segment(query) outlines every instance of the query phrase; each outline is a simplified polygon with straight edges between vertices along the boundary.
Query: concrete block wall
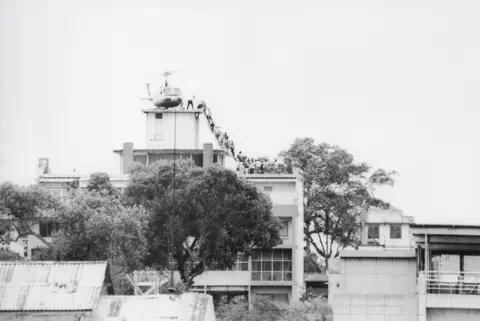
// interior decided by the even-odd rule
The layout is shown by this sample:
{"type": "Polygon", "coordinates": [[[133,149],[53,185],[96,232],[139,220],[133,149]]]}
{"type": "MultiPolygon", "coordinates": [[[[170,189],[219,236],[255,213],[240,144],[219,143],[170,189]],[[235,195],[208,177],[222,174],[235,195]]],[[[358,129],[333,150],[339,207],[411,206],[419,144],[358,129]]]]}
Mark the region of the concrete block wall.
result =
{"type": "Polygon", "coordinates": [[[448,321],[452,320],[457,321],[476,321],[480,320],[480,309],[452,309],[436,308],[430,309],[430,307],[427,311],[427,321],[448,321]]]}
{"type": "Polygon", "coordinates": [[[334,320],[337,321],[417,321],[417,295],[336,295],[331,303],[334,310],[334,320]]]}
{"type": "Polygon", "coordinates": [[[372,320],[391,321],[397,320],[408,321],[417,320],[417,311],[418,299],[416,281],[416,262],[414,257],[395,258],[391,257],[355,257],[341,259],[340,274],[329,276],[329,297],[334,313],[334,321],[343,321],[372,320]]]}
{"type": "Polygon", "coordinates": [[[341,273],[343,276],[343,282],[340,286],[344,293],[353,294],[403,295],[412,294],[416,294],[416,263],[415,259],[373,258],[353,258],[342,260],[341,273]]]}

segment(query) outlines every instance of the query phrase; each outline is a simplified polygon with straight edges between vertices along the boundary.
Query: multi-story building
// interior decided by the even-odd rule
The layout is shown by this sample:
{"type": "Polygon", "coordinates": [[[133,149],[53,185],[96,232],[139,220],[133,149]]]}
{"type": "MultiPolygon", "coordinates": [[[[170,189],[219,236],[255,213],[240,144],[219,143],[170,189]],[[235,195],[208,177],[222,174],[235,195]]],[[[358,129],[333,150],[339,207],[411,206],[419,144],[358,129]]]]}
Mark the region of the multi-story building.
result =
{"type": "MultiPolygon", "coordinates": [[[[290,302],[299,300],[304,290],[303,257],[303,187],[301,171],[294,167],[292,173],[260,174],[246,174],[239,172],[241,177],[251,182],[271,198],[273,205],[273,214],[281,220],[283,225],[281,232],[282,244],[271,250],[255,249],[251,257],[245,258],[240,254],[236,265],[228,271],[217,271],[211,270],[196,278],[193,290],[212,293],[239,294],[257,294],[266,295],[278,301],[290,302]]],[[[130,166],[136,162],[148,165],[163,160],[190,159],[198,166],[208,166],[214,162],[228,168],[229,164],[233,165],[231,169],[236,170],[237,164],[219,145],[213,135],[202,135],[201,129],[208,127],[202,110],[185,110],[145,109],[146,119],[146,145],[138,148],[132,143],[124,143],[122,148],[113,151],[120,156],[120,175],[112,175],[110,178],[115,188],[122,189],[126,186],[130,166]]],[[[38,182],[58,195],[67,193],[68,184],[76,180],[80,189],[85,188],[88,182],[88,176],[78,175],[58,175],[46,174],[49,162],[40,161],[38,182]]],[[[36,227],[41,235],[47,237],[56,227],[54,222],[46,221],[36,227]]],[[[30,248],[41,245],[39,241],[29,240],[30,248]]]]}
{"type": "Polygon", "coordinates": [[[389,209],[372,208],[369,211],[366,218],[367,238],[368,245],[374,245],[389,248],[409,248],[413,247],[410,225],[414,223],[414,218],[411,216],[405,216],[401,210],[393,208],[389,209]]]}
{"type": "Polygon", "coordinates": [[[280,219],[284,226],[281,232],[282,244],[271,250],[254,250],[252,256],[248,258],[239,256],[237,263],[231,271],[208,271],[196,278],[194,290],[211,293],[236,294],[247,294],[266,295],[277,301],[288,302],[298,300],[304,292],[303,243],[303,189],[300,172],[296,171],[292,174],[247,174],[241,175],[271,197],[273,205],[273,214],[280,219]]]}

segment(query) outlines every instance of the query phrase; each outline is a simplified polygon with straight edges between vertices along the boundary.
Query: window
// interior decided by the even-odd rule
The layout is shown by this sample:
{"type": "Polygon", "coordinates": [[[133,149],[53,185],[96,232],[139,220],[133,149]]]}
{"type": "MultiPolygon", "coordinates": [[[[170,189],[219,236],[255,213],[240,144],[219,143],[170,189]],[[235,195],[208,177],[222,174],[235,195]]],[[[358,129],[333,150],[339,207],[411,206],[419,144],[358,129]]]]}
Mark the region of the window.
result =
{"type": "Polygon", "coordinates": [[[231,268],[223,268],[219,266],[218,265],[218,264],[214,262],[209,264],[208,269],[208,270],[215,271],[248,271],[249,269],[249,265],[248,267],[249,262],[249,258],[245,255],[243,253],[239,253],[236,260],[232,266],[231,268]]]}
{"type": "Polygon", "coordinates": [[[59,228],[59,223],[53,222],[41,222],[39,223],[40,231],[40,235],[43,237],[51,237],[53,233],[57,231],[59,228]]]}
{"type": "Polygon", "coordinates": [[[368,224],[367,227],[368,235],[368,239],[378,239],[379,237],[379,224],[368,224]]]}
{"type": "Polygon", "coordinates": [[[273,188],[272,186],[264,186],[263,189],[265,192],[272,192],[273,188]]]}
{"type": "Polygon", "coordinates": [[[155,115],[155,119],[163,119],[163,114],[161,113],[156,113],[155,115]]]}
{"type": "Polygon", "coordinates": [[[391,224],[390,227],[390,239],[401,239],[402,237],[401,229],[401,225],[399,224],[391,224]]]}
{"type": "Polygon", "coordinates": [[[236,261],[230,270],[235,271],[248,271],[248,257],[243,254],[239,254],[237,255],[237,259],[236,261]]]}
{"type": "Polygon", "coordinates": [[[273,250],[255,250],[252,254],[252,281],[292,281],[292,253],[291,249],[275,249],[273,250]]]}
{"type": "Polygon", "coordinates": [[[283,238],[288,238],[288,221],[283,221],[281,222],[282,226],[280,232],[280,237],[283,238]]]}
{"type": "Polygon", "coordinates": [[[164,94],[167,96],[180,96],[181,94],[180,90],[177,88],[168,87],[164,88],[164,94]]]}

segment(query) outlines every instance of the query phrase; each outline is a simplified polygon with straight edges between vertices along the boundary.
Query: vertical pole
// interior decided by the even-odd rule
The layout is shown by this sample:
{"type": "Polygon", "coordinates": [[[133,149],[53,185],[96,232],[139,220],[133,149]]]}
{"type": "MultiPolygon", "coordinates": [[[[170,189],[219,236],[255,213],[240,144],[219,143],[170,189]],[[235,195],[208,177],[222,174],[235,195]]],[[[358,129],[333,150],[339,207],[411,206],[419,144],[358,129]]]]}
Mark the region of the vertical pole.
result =
{"type": "Polygon", "coordinates": [[[170,248],[171,270],[171,274],[170,278],[171,286],[174,287],[174,261],[173,257],[174,247],[174,242],[173,225],[174,215],[176,215],[176,201],[175,197],[176,189],[176,126],[177,116],[176,109],[174,109],[174,131],[173,166],[173,213],[170,214],[170,243],[171,247],[170,248]]]}
{"type": "Polygon", "coordinates": [[[428,235],[429,234],[425,233],[425,245],[424,262],[424,270],[426,273],[426,274],[428,273],[430,269],[429,258],[429,248],[428,239],[428,235]]]}

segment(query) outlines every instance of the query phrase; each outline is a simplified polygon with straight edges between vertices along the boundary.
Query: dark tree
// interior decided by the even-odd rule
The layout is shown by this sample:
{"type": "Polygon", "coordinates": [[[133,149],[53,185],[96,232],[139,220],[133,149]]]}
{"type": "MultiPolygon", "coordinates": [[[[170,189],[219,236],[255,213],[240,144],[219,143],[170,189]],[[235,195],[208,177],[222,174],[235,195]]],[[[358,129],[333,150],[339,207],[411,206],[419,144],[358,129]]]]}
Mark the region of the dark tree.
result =
{"type": "Polygon", "coordinates": [[[110,176],[106,173],[101,172],[97,172],[92,174],[91,173],[89,181],[87,185],[87,190],[90,191],[94,191],[98,192],[103,195],[117,195],[118,193],[115,189],[110,181],[110,176]]]}
{"type": "Polygon", "coordinates": [[[215,166],[206,169],[193,167],[190,162],[179,162],[176,169],[175,188],[173,182],[173,165],[165,163],[157,163],[149,167],[138,166],[132,170],[131,180],[126,190],[126,196],[133,204],[142,204],[152,212],[150,227],[150,262],[166,266],[169,250],[169,219],[172,214],[174,247],[173,255],[183,280],[188,286],[192,285],[194,277],[204,272],[207,267],[213,264],[220,268],[227,268],[232,266],[239,252],[249,254],[253,247],[271,248],[279,243],[279,222],[272,214],[272,206],[270,200],[255,187],[232,171],[215,166]]]}
{"type": "Polygon", "coordinates": [[[11,218],[11,223],[14,224],[21,235],[33,234],[49,248],[51,244],[31,228],[41,220],[52,216],[62,205],[58,197],[52,195],[49,191],[38,185],[33,185],[26,187],[15,185],[9,182],[0,183],[0,211],[3,216],[7,216],[11,218]]]}
{"type": "Polygon", "coordinates": [[[319,264],[318,260],[318,256],[315,252],[307,251],[306,251],[304,255],[304,272],[309,273],[319,273],[323,272],[322,266],[319,264]]]}
{"type": "Polygon", "coordinates": [[[312,246],[318,254],[324,258],[328,269],[328,259],[338,256],[341,249],[351,246],[357,246],[359,241],[359,229],[361,222],[360,217],[366,213],[370,207],[390,208],[389,204],[374,197],[373,192],[376,185],[393,185],[396,171],[388,172],[382,169],[373,172],[368,164],[356,162],[353,156],[343,149],[324,143],[316,145],[311,137],[310,138],[296,139],[289,149],[279,155],[285,159],[287,165],[296,159],[304,173],[304,194],[305,216],[304,227],[305,237],[308,247],[312,246]]]}

